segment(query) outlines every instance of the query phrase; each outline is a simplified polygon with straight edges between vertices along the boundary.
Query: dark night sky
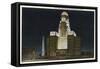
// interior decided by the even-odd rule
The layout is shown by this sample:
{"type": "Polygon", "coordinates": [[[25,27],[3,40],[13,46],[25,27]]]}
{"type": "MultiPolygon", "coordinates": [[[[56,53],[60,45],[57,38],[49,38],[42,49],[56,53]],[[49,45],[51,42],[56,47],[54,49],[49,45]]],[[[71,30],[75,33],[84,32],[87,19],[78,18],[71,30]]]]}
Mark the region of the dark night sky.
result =
{"type": "MultiPolygon", "coordinates": [[[[23,23],[22,28],[23,30],[22,35],[23,33],[22,38],[22,44],[25,49],[25,47],[28,48],[26,47],[31,48],[36,48],[36,51],[40,53],[41,51],[42,36],[45,35],[45,36],[48,35],[49,31],[57,31],[58,29],[58,27],[60,20],[61,13],[65,10],[58,10],[44,9],[40,9],[26,8],[21,9],[23,10],[22,13],[22,25],[23,23]]],[[[68,10],[67,13],[68,11],[70,21],[71,29],[75,31],[77,35],[81,37],[81,50],[92,51],[93,51],[93,39],[94,41],[93,37],[94,33],[93,35],[94,31],[93,33],[94,24],[93,26],[94,22],[94,13],[91,11],[76,11],[68,10]]]]}

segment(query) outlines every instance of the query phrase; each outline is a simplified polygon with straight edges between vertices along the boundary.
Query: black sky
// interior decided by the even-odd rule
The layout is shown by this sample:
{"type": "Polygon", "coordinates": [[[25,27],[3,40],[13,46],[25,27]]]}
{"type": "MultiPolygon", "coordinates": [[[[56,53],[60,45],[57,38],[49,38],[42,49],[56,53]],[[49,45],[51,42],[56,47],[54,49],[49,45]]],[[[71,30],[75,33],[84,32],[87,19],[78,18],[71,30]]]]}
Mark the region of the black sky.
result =
{"type": "MultiPolygon", "coordinates": [[[[36,9],[30,8],[23,8],[22,11],[22,35],[23,33],[22,38],[22,46],[25,47],[32,48],[36,48],[37,52],[39,52],[40,54],[41,50],[42,37],[43,35],[47,36],[50,31],[56,31],[58,30],[58,26],[60,21],[60,17],[62,12],[66,10],[59,10],[43,9],[38,9],[34,8],[36,9]]],[[[94,24],[93,26],[94,22],[94,13],[91,11],[77,11],[67,10],[67,13],[68,11],[70,21],[71,29],[75,31],[77,35],[81,37],[81,50],[92,51],[93,51],[93,44],[94,38],[93,40],[94,33],[93,35],[94,31],[93,32],[94,24]]]]}

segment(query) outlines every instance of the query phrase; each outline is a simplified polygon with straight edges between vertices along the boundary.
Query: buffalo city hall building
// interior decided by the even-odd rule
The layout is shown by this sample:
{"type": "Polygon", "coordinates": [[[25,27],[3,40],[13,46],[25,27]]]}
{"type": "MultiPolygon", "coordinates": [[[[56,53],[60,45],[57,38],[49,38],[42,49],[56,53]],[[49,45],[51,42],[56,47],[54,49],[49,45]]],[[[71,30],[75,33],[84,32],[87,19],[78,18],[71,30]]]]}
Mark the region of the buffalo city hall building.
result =
{"type": "Polygon", "coordinates": [[[70,26],[69,17],[68,13],[64,11],[64,12],[61,13],[61,19],[59,25],[58,32],[56,31],[50,31],[50,35],[48,37],[44,37],[46,38],[45,41],[43,36],[42,43],[42,56],[44,56],[49,59],[65,59],[74,58],[78,58],[80,55],[80,39],[73,30],[71,30],[70,26]]]}

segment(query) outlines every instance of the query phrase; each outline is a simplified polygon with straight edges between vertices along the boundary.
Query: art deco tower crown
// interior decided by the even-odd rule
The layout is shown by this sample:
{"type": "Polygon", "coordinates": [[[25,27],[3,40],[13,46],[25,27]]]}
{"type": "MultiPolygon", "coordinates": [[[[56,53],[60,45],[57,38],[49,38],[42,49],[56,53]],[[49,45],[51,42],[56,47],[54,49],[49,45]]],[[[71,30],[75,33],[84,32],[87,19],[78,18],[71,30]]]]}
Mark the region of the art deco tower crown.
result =
{"type": "Polygon", "coordinates": [[[69,17],[68,13],[64,11],[64,12],[61,13],[61,18],[58,30],[58,33],[60,37],[66,37],[68,35],[72,35],[76,36],[75,32],[73,31],[71,31],[69,19],[69,17]]]}

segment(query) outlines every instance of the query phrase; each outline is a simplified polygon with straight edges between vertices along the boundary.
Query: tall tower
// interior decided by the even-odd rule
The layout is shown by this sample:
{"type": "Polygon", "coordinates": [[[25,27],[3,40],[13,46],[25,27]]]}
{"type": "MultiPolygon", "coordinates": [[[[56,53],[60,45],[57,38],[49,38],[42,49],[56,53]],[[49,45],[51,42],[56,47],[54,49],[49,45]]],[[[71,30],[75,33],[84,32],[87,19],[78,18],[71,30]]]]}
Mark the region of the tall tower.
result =
{"type": "Polygon", "coordinates": [[[70,30],[69,23],[69,17],[67,12],[62,12],[61,14],[61,18],[58,30],[59,37],[66,37],[68,33],[67,34],[67,29],[70,30]]]}
{"type": "Polygon", "coordinates": [[[76,36],[75,32],[71,30],[70,26],[69,17],[68,13],[64,11],[64,12],[61,13],[61,18],[58,30],[58,47],[56,48],[61,49],[68,49],[68,35],[71,35],[76,36]]]}
{"type": "Polygon", "coordinates": [[[68,45],[67,39],[68,31],[70,31],[69,21],[69,17],[67,12],[62,12],[61,14],[61,18],[58,30],[58,36],[59,34],[58,39],[58,44],[57,48],[60,49],[67,49],[68,48],[67,44],[68,45]]]}

